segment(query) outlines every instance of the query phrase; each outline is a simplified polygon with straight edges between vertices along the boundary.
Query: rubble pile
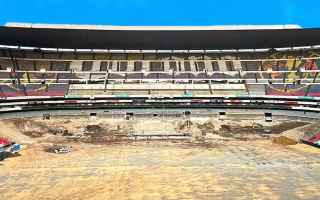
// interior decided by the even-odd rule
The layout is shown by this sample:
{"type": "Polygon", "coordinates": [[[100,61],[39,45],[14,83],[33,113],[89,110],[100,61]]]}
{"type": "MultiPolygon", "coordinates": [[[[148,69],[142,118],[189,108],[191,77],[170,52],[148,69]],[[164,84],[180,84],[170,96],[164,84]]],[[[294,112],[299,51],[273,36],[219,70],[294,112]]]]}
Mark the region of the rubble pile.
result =
{"type": "Polygon", "coordinates": [[[299,127],[304,126],[308,123],[302,122],[296,122],[288,121],[276,122],[271,124],[263,123],[263,121],[245,120],[240,121],[230,120],[226,120],[222,121],[215,118],[204,118],[172,119],[164,120],[166,119],[156,120],[152,119],[134,120],[129,121],[121,119],[102,119],[93,120],[87,119],[55,119],[48,120],[26,119],[15,119],[11,121],[24,135],[54,144],[73,142],[96,143],[105,143],[130,140],[130,136],[135,135],[145,136],[149,139],[155,135],[173,135],[177,134],[188,136],[184,138],[193,142],[203,142],[211,140],[233,140],[231,139],[246,140],[265,139],[271,137],[273,138],[273,142],[287,145],[294,144],[300,140],[304,135],[299,135],[299,131],[287,133],[286,131],[299,127]],[[282,133],[278,138],[274,136],[279,134],[282,133]],[[291,136],[295,134],[295,137],[291,136]]]}
{"type": "Polygon", "coordinates": [[[309,123],[298,121],[294,121],[296,122],[284,122],[280,124],[272,126],[271,129],[272,134],[280,134],[284,132],[285,131],[296,128],[304,126],[309,124],[309,123]]]}
{"type": "Polygon", "coordinates": [[[317,143],[313,141],[315,140],[317,135],[320,131],[320,127],[318,123],[313,123],[315,124],[309,124],[295,128],[282,132],[280,136],[278,137],[273,138],[273,142],[278,144],[285,145],[293,145],[301,142],[313,145],[317,143]]]}
{"type": "Polygon", "coordinates": [[[50,128],[42,123],[33,120],[25,119],[16,119],[12,121],[15,125],[23,134],[33,138],[38,138],[43,136],[47,133],[56,131],[56,129],[54,129],[50,130],[50,128]]]}
{"type": "Polygon", "coordinates": [[[55,144],[53,145],[47,146],[43,149],[47,152],[50,153],[60,154],[64,154],[72,152],[72,148],[73,150],[72,146],[70,146],[59,144],[55,144]]]}
{"type": "Polygon", "coordinates": [[[258,123],[242,123],[244,124],[233,122],[225,122],[227,121],[222,122],[218,120],[214,119],[210,119],[206,121],[188,121],[180,122],[177,129],[181,132],[187,132],[191,134],[194,138],[199,139],[208,138],[206,139],[223,138],[236,138],[240,139],[247,138],[266,138],[265,134],[270,134],[270,127],[266,127],[258,123]]]}
{"type": "Polygon", "coordinates": [[[293,139],[290,138],[285,136],[278,136],[280,137],[276,137],[272,139],[272,142],[277,144],[286,145],[294,145],[298,143],[298,142],[293,139]]]}

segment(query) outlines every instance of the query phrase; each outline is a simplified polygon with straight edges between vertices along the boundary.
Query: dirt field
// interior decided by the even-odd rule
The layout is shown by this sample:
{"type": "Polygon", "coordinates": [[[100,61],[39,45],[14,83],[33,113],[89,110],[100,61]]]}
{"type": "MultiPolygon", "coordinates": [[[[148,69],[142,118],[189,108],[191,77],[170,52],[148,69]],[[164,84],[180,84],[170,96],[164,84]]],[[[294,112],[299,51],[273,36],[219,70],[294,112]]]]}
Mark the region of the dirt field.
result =
{"type": "MultiPolygon", "coordinates": [[[[271,139],[247,140],[232,139],[222,141],[212,140],[204,142],[191,141],[145,141],[98,144],[67,142],[75,148],[72,153],[62,155],[45,152],[44,147],[47,141],[39,138],[30,138],[20,133],[15,129],[14,136],[21,140],[29,139],[19,157],[10,158],[0,163],[0,199],[11,200],[19,199],[23,200],[46,199],[68,200],[72,199],[85,200],[115,200],[120,199],[163,200],[200,199],[198,200],[220,199],[320,199],[320,150],[301,144],[290,146],[284,146],[272,143],[271,139]]],[[[169,130],[175,130],[175,126],[170,126],[169,130]]],[[[134,126],[141,127],[136,124],[134,126]]]]}

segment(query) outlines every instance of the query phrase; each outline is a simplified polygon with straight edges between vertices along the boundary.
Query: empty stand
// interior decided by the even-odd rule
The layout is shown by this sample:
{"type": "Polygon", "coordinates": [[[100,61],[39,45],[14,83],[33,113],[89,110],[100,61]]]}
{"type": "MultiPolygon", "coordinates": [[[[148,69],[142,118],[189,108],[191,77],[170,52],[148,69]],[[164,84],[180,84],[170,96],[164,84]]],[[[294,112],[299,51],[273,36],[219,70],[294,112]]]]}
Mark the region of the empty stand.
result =
{"type": "MultiPolygon", "coordinates": [[[[183,51],[160,53],[155,51],[135,53],[112,53],[88,51],[67,51],[53,50],[47,51],[35,50],[31,51],[27,50],[21,51],[13,49],[11,53],[1,49],[0,54],[0,83],[13,85],[4,87],[4,93],[10,95],[29,95],[50,94],[60,83],[81,84],[104,84],[103,90],[113,84],[146,84],[151,83],[164,84],[168,83],[181,84],[199,84],[203,87],[193,93],[232,95],[230,94],[269,95],[277,95],[320,96],[320,67],[320,55],[318,51],[296,51],[278,52],[274,51],[245,53],[240,52],[194,53],[183,51]],[[221,84],[243,84],[247,88],[238,90],[214,90],[215,85],[221,84]],[[41,87],[37,88],[36,84],[48,85],[49,93],[41,87]],[[21,84],[26,86],[16,86],[21,84]]],[[[161,90],[155,90],[153,94],[160,94],[161,90]]],[[[162,89],[170,94],[171,90],[162,89]]]]}
{"type": "Polygon", "coordinates": [[[92,71],[93,65],[93,61],[85,61],[83,62],[82,63],[82,70],[80,71],[92,71]]]}
{"type": "Polygon", "coordinates": [[[142,71],[143,63],[141,61],[137,61],[135,62],[134,63],[134,70],[135,72],[142,71]]]}
{"type": "Polygon", "coordinates": [[[7,59],[0,59],[0,69],[2,70],[6,70],[8,68],[13,68],[14,67],[11,60],[7,59]]]}
{"type": "Polygon", "coordinates": [[[50,62],[51,61],[47,61],[37,60],[35,61],[36,65],[36,71],[51,71],[51,66],[52,66],[50,62]]]}
{"type": "Polygon", "coordinates": [[[157,72],[164,71],[164,67],[162,62],[150,62],[150,70],[148,70],[146,71],[157,72]]]}
{"type": "Polygon", "coordinates": [[[58,84],[49,84],[51,85],[43,84],[39,84],[19,85],[15,85],[11,84],[13,85],[0,85],[0,96],[2,97],[6,97],[27,96],[63,96],[67,94],[68,88],[68,84],[62,84],[56,85],[58,84]]]}
{"type": "Polygon", "coordinates": [[[107,71],[109,67],[109,63],[110,62],[104,61],[100,63],[100,71],[107,71]]]}
{"type": "Polygon", "coordinates": [[[241,63],[241,67],[243,71],[259,71],[261,70],[261,66],[262,62],[260,61],[261,62],[257,61],[242,61],[241,63]]]}
{"type": "Polygon", "coordinates": [[[271,95],[278,96],[276,95],[285,96],[308,96],[308,87],[304,86],[297,85],[291,84],[287,84],[289,85],[267,85],[266,88],[266,93],[267,95],[271,95]]]}
{"type": "Polygon", "coordinates": [[[126,61],[122,61],[120,62],[119,63],[119,69],[116,71],[120,71],[123,72],[128,71],[128,62],[126,61]]]}
{"type": "Polygon", "coordinates": [[[212,71],[220,71],[219,65],[218,61],[212,61],[211,63],[212,67],[212,71]]]}
{"type": "Polygon", "coordinates": [[[32,61],[22,60],[20,60],[16,63],[18,63],[18,66],[19,70],[30,71],[31,71],[35,70],[36,66],[35,68],[35,63],[32,61]]]}
{"type": "Polygon", "coordinates": [[[70,67],[70,62],[56,61],[52,61],[51,64],[50,70],[53,71],[69,71],[70,67]]]}
{"type": "Polygon", "coordinates": [[[176,71],[178,71],[178,65],[177,61],[170,61],[169,64],[169,70],[176,71]]]}
{"type": "Polygon", "coordinates": [[[233,85],[216,85],[212,87],[212,92],[208,84],[180,84],[158,83],[147,84],[108,84],[106,88],[105,86],[100,84],[96,85],[71,85],[68,94],[75,95],[82,95],[113,94],[139,95],[145,94],[162,95],[182,95],[186,94],[193,95],[208,95],[212,94],[217,95],[226,95],[239,96],[248,94],[245,89],[245,86],[241,84],[233,85]]]}
{"type": "Polygon", "coordinates": [[[246,86],[247,88],[248,93],[249,91],[249,95],[254,96],[259,96],[264,95],[266,94],[266,90],[265,85],[251,84],[250,84],[246,86]]]}

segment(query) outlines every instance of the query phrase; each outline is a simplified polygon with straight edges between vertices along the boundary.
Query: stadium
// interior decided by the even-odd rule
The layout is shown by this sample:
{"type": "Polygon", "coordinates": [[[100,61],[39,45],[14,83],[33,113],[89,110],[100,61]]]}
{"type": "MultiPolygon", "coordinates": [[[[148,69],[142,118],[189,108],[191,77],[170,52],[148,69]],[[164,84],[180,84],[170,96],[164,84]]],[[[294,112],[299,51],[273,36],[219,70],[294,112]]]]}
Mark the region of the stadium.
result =
{"type": "Polygon", "coordinates": [[[319,50],[316,44],[320,44],[318,37],[319,29],[300,29],[293,25],[262,27],[192,27],[119,27],[55,25],[9,24],[0,30],[1,46],[0,64],[1,68],[1,112],[6,113],[31,111],[36,110],[42,111],[67,110],[103,109],[107,109],[108,114],[117,113],[119,109],[161,109],[178,108],[182,111],[176,114],[193,113],[187,109],[203,108],[223,110],[219,113],[226,113],[226,109],[240,109],[267,110],[266,115],[284,115],[317,118],[320,89],[318,77],[319,50]]]}
{"type": "Polygon", "coordinates": [[[287,192],[292,193],[289,199],[317,199],[320,161],[316,158],[319,154],[320,138],[318,122],[320,118],[320,28],[302,28],[296,25],[254,26],[180,26],[172,27],[160,26],[148,27],[38,24],[9,23],[0,28],[0,125],[4,127],[3,136],[22,144],[25,148],[18,157],[10,156],[3,161],[8,173],[22,163],[25,168],[17,172],[23,180],[16,182],[4,181],[15,186],[10,189],[2,189],[7,198],[30,199],[51,197],[57,199],[60,194],[62,199],[195,199],[213,199],[234,193],[250,199],[260,199],[267,194],[272,199],[281,198],[287,192]],[[31,187],[40,187],[40,193],[17,195],[15,187],[22,183],[31,187]],[[53,178],[61,189],[71,185],[68,177],[75,176],[77,188],[67,189],[63,195],[46,180],[53,178]],[[45,178],[33,179],[34,183],[27,182],[34,172],[42,173],[45,178]],[[260,188],[252,189],[261,181],[265,184],[260,188]],[[100,182],[109,182],[109,186],[99,187],[100,182]],[[84,179],[85,174],[96,177],[91,180],[84,179]],[[233,184],[234,190],[225,189],[228,184],[233,184]],[[156,186],[163,187],[169,185],[166,189],[151,189],[156,186]],[[194,180],[196,185],[190,186],[188,180],[194,180]],[[145,191],[145,196],[138,196],[140,190],[145,191]],[[194,188],[189,193],[182,188],[194,188]],[[115,156],[112,152],[122,152],[115,156]],[[181,187],[173,188],[181,182],[181,187]],[[248,181],[245,177],[254,177],[248,181]],[[294,172],[297,176],[291,177],[294,172]]]}

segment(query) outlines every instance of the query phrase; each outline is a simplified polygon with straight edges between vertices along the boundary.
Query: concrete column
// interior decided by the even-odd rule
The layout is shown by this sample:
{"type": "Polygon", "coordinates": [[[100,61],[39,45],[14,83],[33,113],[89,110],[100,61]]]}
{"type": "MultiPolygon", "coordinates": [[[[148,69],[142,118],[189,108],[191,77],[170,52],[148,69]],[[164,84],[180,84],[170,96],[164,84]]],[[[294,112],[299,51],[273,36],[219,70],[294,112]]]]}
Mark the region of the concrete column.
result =
{"type": "Polygon", "coordinates": [[[93,63],[92,70],[93,72],[97,72],[101,70],[100,69],[101,61],[94,61],[93,63]]]}
{"type": "Polygon", "coordinates": [[[191,72],[196,72],[197,70],[196,69],[195,62],[194,61],[190,61],[190,64],[191,72]]]}
{"type": "Polygon", "coordinates": [[[237,72],[238,71],[242,69],[241,61],[239,60],[234,60],[233,62],[234,68],[237,72]]]}
{"type": "Polygon", "coordinates": [[[212,65],[210,60],[204,60],[205,68],[208,72],[212,72],[213,70],[212,65]]]}
{"type": "Polygon", "coordinates": [[[134,71],[134,61],[130,60],[131,61],[128,61],[127,71],[132,72],[134,71]]]}
{"type": "Polygon", "coordinates": [[[167,72],[168,72],[170,67],[169,62],[170,61],[163,61],[164,65],[164,71],[167,72]]]}
{"type": "Polygon", "coordinates": [[[226,62],[221,60],[218,60],[219,70],[223,72],[225,71],[229,71],[227,69],[226,62]]]}
{"type": "Polygon", "coordinates": [[[184,63],[183,61],[180,61],[181,68],[181,72],[185,72],[184,63]]]}
{"type": "Polygon", "coordinates": [[[150,70],[150,61],[143,61],[142,66],[142,70],[146,71],[144,72],[149,72],[150,70]]]}
{"type": "Polygon", "coordinates": [[[117,68],[118,62],[114,61],[110,61],[111,64],[112,62],[112,66],[111,70],[114,72],[118,71],[117,70],[117,68]]]}
{"type": "Polygon", "coordinates": [[[82,63],[84,62],[80,61],[72,61],[70,64],[70,68],[71,70],[79,72],[82,71],[82,63]]]}

